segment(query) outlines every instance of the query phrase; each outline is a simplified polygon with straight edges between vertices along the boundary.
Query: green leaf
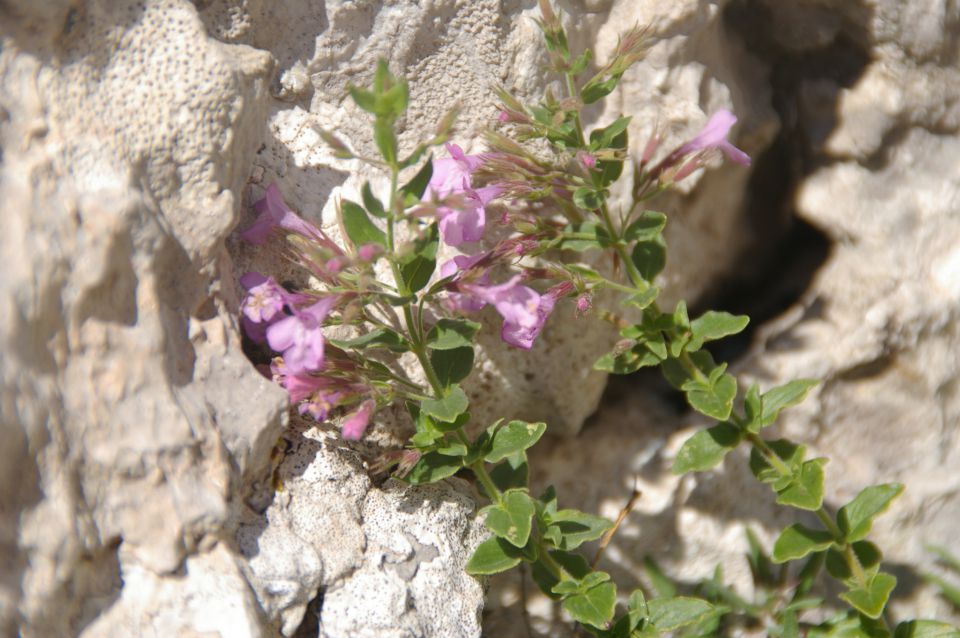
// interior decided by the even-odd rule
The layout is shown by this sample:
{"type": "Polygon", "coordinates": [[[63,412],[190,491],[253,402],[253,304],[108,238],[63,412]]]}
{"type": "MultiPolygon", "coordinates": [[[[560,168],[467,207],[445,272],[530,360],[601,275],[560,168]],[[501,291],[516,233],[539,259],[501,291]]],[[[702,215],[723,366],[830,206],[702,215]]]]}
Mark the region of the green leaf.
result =
{"type": "Polygon", "coordinates": [[[409,207],[421,200],[433,174],[432,156],[430,156],[421,168],[410,181],[405,184],[400,188],[400,192],[404,197],[404,205],[409,207]]]}
{"type": "Polygon", "coordinates": [[[529,468],[527,458],[525,452],[518,452],[509,456],[490,470],[490,478],[500,491],[505,491],[511,488],[525,487],[527,485],[529,476],[529,468]]]}
{"type": "Polygon", "coordinates": [[[638,242],[634,247],[631,255],[631,259],[643,278],[648,282],[653,280],[664,268],[666,264],[666,244],[661,235],[656,238],[648,241],[638,242]]]}
{"type": "Polygon", "coordinates": [[[630,374],[642,368],[658,365],[663,360],[643,344],[639,344],[619,354],[609,353],[604,355],[594,363],[594,369],[619,375],[630,374]]]}
{"type": "Polygon", "coordinates": [[[439,320],[430,330],[427,336],[427,347],[434,350],[449,350],[464,347],[473,347],[474,338],[481,327],[480,323],[464,319],[444,319],[439,320]]]}
{"type": "Polygon", "coordinates": [[[701,472],[711,469],[721,463],[725,455],[737,447],[741,439],[741,433],[739,429],[728,423],[722,423],[704,430],[698,431],[684,443],[677,455],[673,465],[673,472],[678,475],[693,471],[701,472]]]}
{"type": "MultiPolygon", "coordinates": [[[[757,479],[766,484],[774,484],[776,489],[784,489],[789,483],[789,478],[783,482],[783,478],[779,472],[770,465],[759,450],[752,448],[749,463],[751,470],[757,479]]],[[[806,450],[805,446],[798,445],[785,439],[767,441],[767,446],[794,472],[798,471],[803,461],[806,450]]]]}
{"type": "Polygon", "coordinates": [[[455,421],[457,417],[465,412],[469,404],[467,397],[463,390],[458,386],[454,386],[445,397],[438,399],[432,399],[423,401],[421,405],[421,411],[425,414],[443,422],[451,423],[455,421]]]}
{"type": "Polygon", "coordinates": [[[485,460],[492,463],[498,462],[518,452],[525,450],[535,444],[542,436],[546,430],[546,424],[542,422],[534,423],[528,423],[523,421],[515,420],[500,428],[493,436],[493,443],[491,451],[486,455],[485,460]]]}
{"type": "Polygon", "coordinates": [[[415,485],[433,483],[452,476],[463,467],[462,462],[460,458],[448,456],[435,452],[423,455],[404,480],[415,485]]]}
{"type": "Polygon", "coordinates": [[[811,529],[799,524],[794,524],[784,530],[775,542],[772,558],[775,563],[782,563],[803,558],[809,554],[826,550],[836,541],[831,534],[824,530],[811,529]]]}
{"type": "Polygon", "coordinates": [[[688,351],[699,350],[705,342],[716,340],[739,333],[749,324],[749,317],[741,315],[737,316],[725,312],[709,311],[690,323],[690,329],[692,333],[692,340],[687,347],[688,351]]]}
{"type": "Polygon", "coordinates": [[[649,617],[649,609],[644,595],[642,589],[636,589],[631,594],[628,600],[628,611],[629,623],[631,630],[639,626],[641,622],[646,621],[649,617]]]}
{"type": "Polygon", "coordinates": [[[641,310],[648,308],[656,299],[660,293],[660,289],[656,286],[652,286],[642,293],[631,295],[625,298],[622,303],[625,305],[633,306],[641,310]]]}
{"type": "Polygon", "coordinates": [[[569,596],[562,601],[562,607],[578,622],[595,627],[602,628],[613,618],[616,599],[616,586],[610,582],[604,582],[589,589],[584,592],[569,596]]]}
{"type": "Polygon", "coordinates": [[[379,116],[375,119],[374,126],[374,140],[382,156],[387,164],[392,165],[396,163],[397,157],[397,143],[394,131],[394,122],[392,117],[379,116]]]}
{"type": "Polygon", "coordinates": [[[762,428],[774,423],[782,410],[801,403],[812,388],[819,384],[819,380],[809,379],[798,379],[781,386],[772,389],[762,395],[761,400],[762,407],[759,422],[762,428]]]}
{"type": "Polygon", "coordinates": [[[513,489],[504,493],[500,503],[486,507],[481,512],[486,514],[485,525],[494,533],[520,549],[526,545],[530,535],[535,508],[532,500],[527,492],[522,489],[513,489]]]}
{"type": "Polygon", "coordinates": [[[329,342],[339,348],[346,349],[386,348],[394,352],[402,353],[409,350],[409,343],[399,334],[391,330],[383,328],[379,328],[369,332],[362,336],[346,340],[328,339],[329,342]]]}
{"type": "Polygon", "coordinates": [[[368,244],[376,244],[386,249],[386,237],[383,231],[374,225],[363,208],[349,200],[341,200],[341,211],[343,226],[348,237],[356,248],[368,244]]]}
{"type": "Polygon", "coordinates": [[[701,599],[683,596],[671,598],[658,598],[647,601],[650,622],[660,631],[670,631],[700,622],[715,611],[713,605],[701,599]]]}
{"type": "Polygon", "coordinates": [[[422,236],[415,241],[411,252],[404,255],[398,259],[402,279],[404,284],[411,293],[417,292],[427,285],[436,268],[436,257],[438,246],[438,229],[437,224],[433,223],[422,236]]]}
{"type": "Polygon", "coordinates": [[[884,573],[878,573],[865,587],[852,589],[840,595],[840,597],[860,612],[870,618],[875,619],[880,617],[885,607],[890,594],[896,585],[897,580],[894,576],[884,573]]]}
{"type": "Polygon", "coordinates": [[[584,186],[579,188],[574,192],[573,199],[575,205],[579,208],[586,211],[591,211],[599,209],[603,203],[603,199],[600,193],[592,188],[584,186]]]}
{"type": "Polygon", "coordinates": [[[595,102],[610,94],[616,87],[620,80],[621,74],[617,74],[604,78],[600,73],[587,83],[581,91],[581,98],[585,104],[590,104],[595,102]]]}
{"type": "Polygon", "coordinates": [[[378,103],[378,107],[381,112],[393,118],[398,117],[405,111],[408,105],[409,97],[409,90],[406,82],[401,80],[395,84],[388,90],[379,96],[378,103]]]}
{"type": "Polygon", "coordinates": [[[644,568],[648,577],[657,596],[661,598],[671,598],[675,596],[677,592],[676,586],[668,576],[663,571],[655,560],[649,556],[644,557],[644,568]]]}
{"type": "Polygon", "coordinates": [[[806,510],[815,511],[821,507],[824,493],[824,476],[823,465],[829,460],[823,457],[804,462],[785,488],[778,490],[777,504],[787,505],[806,510]]]}
{"type": "Polygon", "coordinates": [[[550,523],[544,534],[544,539],[550,539],[556,548],[567,551],[575,549],[584,543],[599,538],[611,528],[613,523],[606,518],[588,514],[572,509],[565,509],[557,512],[550,517],[550,523]]]}
{"type": "Polygon", "coordinates": [[[377,109],[376,102],[376,97],[373,92],[362,88],[350,85],[348,90],[352,98],[359,108],[371,114],[375,114],[377,109]]]}
{"type": "Polygon", "coordinates": [[[638,218],[629,225],[624,232],[624,240],[628,242],[639,241],[653,241],[660,235],[666,224],[666,215],[656,211],[643,211],[638,218]]]}
{"type": "Polygon", "coordinates": [[[439,380],[445,389],[465,379],[473,369],[474,357],[474,349],[469,346],[450,349],[435,350],[430,353],[430,360],[439,380]]]}
{"type": "Polygon", "coordinates": [[[373,193],[369,182],[364,182],[361,192],[362,199],[364,206],[369,214],[379,218],[385,218],[387,215],[382,203],[373,193]]]}
{"type": "Polygon", "coordinates": [[[706,386],[699,384],[686,392],[687,400],[694,409],[702,414],[718,420],[723,421],[730,417],[737,391],[737,383],[735,378],[728,374],[724,374],[711,386],[706,386]]]}
{"type": "MultiPolygon", "coordinates": [[[[581,555],[574,553],[553,550],[548,552],[550,557],[575,579],[582,579],[592,572],[591,567],[581,555]]],[[[533,565],[531,572],[531,576],[543,593],[554,599],[560,598],[553,591],[559,582],[557,578],[541,560],[537,560],[533,565]]]]}
{"type": "Polygon", "coordinates": [[[448,440],[443,447],[437,448],[436,452],[441,455],[453,457],[462,457],[467,455],[468,449],[466,444],[458,440],[448,440]]]}
{"type": "Polygon", "coordinates": [[[606,229],[594,222],[584,222],[582,223],[569,225],[564,229],[562,237],[562,248],[568,250],[580,252],[595,248],[602,248],[611,245],[610,237],[606,229]]]}
{"type": "Polygon", "coordinates": [[[757,433],[761,430],[762,426],[759,420],[762,410],[761,398],[758,384],[752,383],[744,398],[744,409],[746,420],[745,426],[748,432],[757,433]]]}
{"type": "Polygon", "coordinates": [[[913,620],[902,622],[896,626],[894,634],[894,638],[960,638],[960,631],[958,628],[945,623],[929,620],[913,620]]]}
{"type": "Polygon", "coordinates": [[[891,483],[867,487],[863,490],[849,503],[840,509],[837,516],[837,522],[847,541],[850,542],[862,539],[868,534],[872,526],[873,518],[885,511],[894,499],[902,493],[904,488],[902,484],[891,483]]]}
{"type": "MultiPolygon", "coordinates": [[[[593,130],[590,134],[590,150],[597,150],[611,147],[620,134],[626,131],[631,120],[630,116],[622,116],[606,127],[593,130]]],[[[615,146],[615,148],[624,148],[621,146],[615,146]]]]}
{"type": "Polygon", "coordinates": [[[493,537],[480,544],[468,562],[465,569],[470,575],[488,575],[505,571],[519,564],[524,557],[524,552],[499,537],[493,537]]]}

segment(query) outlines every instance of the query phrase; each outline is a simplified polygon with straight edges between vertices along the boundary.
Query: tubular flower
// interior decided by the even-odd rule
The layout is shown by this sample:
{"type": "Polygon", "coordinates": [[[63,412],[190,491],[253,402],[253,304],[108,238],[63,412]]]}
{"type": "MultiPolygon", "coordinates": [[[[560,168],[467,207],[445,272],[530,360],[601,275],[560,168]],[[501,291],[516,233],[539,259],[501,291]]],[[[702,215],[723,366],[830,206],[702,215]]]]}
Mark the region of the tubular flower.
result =
{"type": "Polygon", "coordinates": [[[344,419],[341,425],[342,434],[344,439],[349,440],[360,440],[368,427],[376,404],[373,400],[367,399],[362,403],[358,409],[344,419]]]}
{"type": "Polygon", "coordinates": [[[294,374],[319,370],[323,367],[324,353],[324,338],[321,328],[322,324],[336,303],[337,298],[333,296],[324,298],[310,306],[299,310],[294,309],[293,314],[269,326],[266,331],[266,339],[271,348],[282,353],[287,370],[294,374]]]}
{"type": "Polygon", "coordinates": [[[336,254],[342,253],[341,249],[327,237],[325,233],[312,224],[303,219],[289,208],[284,201],[276,183],[271,183],[262,199],[258,200],[253,206],[259,215],[252,226],[240,234],[241,238],[250,243],[257,245],[265,243],[272,231],[278,227],[282,229],[316,241],[336,254]]]}
{"type": "MultiPolygon", "coordinates": [[[[736,123],[737,117],[729,111],[721,110],[713,114],[700,132],[668,155],[657,167],[661,170],[679,163],[685,156],[702,151],[717,149],[723,152],[727,158],[734,162],[748,167],[752,161],[749,156],[726,139],[732,126],[736,123]]],[[[688,169],[688,173],[694,169],[688,169]]]]}
{"type": "Polygon", "coordinates": [[[433,160],[433,173],[427,190],[438,199],[444,199],[456,195],[459,201],[455,206],[443,206],[438,207],[439,226],[444,242],[451,246],[458,246],[467,242],[474,242],[481,239],[485,228],[485,206],[500,194],[500,189],[495,186],[473,188],[470,175],[483,164],[484,159],[480,156],[466,156],[460,147],[454,144],[447,144],[446,148],[452,157],[433,160]]]}
{"type": "Polygon", "coordinates": [[[532,315],[526,312],[519,315],[514,319],[505,318],[501,333],[501,339],[507,343],[516,347],[527,350],[531,349],[536,338],[542,330],[557,301],[568,294],[573,290],[573,285],[568,282],[564,282],[555,286],[539,297],[535,311],[532,315]]]}

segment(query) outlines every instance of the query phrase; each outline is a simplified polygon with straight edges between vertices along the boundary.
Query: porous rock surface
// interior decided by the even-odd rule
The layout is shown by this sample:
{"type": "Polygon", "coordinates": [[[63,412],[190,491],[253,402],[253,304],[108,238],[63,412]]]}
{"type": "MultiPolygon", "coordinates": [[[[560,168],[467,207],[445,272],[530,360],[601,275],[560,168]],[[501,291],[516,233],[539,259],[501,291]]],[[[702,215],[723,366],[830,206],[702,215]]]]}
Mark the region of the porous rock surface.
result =
{"type": "MultiPolygon", "coordinates": [[[[377,56],[411,80],[411,107],[399,140],[408,149],[458,100],[463,110],[456,140],[477,152],[476,133],[496,118],[491,86],[500,84],[534,98],[547,86],[533,3],[509,0],[360,2],[127,0],[0,2],[0,192],[4,206],[0,391],[0,631],[28,636],[196,635],[479,636],[483,588],[461,569],[482,534],[470,490],[455,480],[425,490],[371,482],[364,465],[376,444],[346,447],[328,430],[289,424],[284,393],[262,378],[242,354],[236,322],[239,271],[281,263],[275,250],[254,254],[227,237],[253,218],[247,204],[275,179],[292,206],[316,222],[330,224],[333,195],[355,193],[366,169],[330,156],[314,127],[333,129],[359,151],[372,154],[367,120],[346,99],[346,85],[368,83],[377,56]]],[[[802,2],[792,11],[776,2],[586,1],[566,3],[573,41],[594,45],[602,61],[626,24],[649,25],[656,44],[604,107],[587,113],[590,126],[632,114],[631,138],[642,141],[657,127],[667,149],[692,133],[718,108],[732,108],[741,118],[735,141],[754,157],[772,142],[784,115],[771,107],[772,64],[723,18],[730,6],[764,14],[779,48],[800,57],[859,29],[872,61],[853,87],[810,82],[799,121],[823,165],[800,184],[797,211],[834,239],[834,252],[801,305],[770,329],[742,370],[770,383],[800,375],[826,378],[815,399],[789,418],[784,428],[815,447],[851,446],[851,453],[828,466],[837,504],[866,482],[903,478],[913,487],[878,528],[892,561],[914,565],[923,560],[922,542],[946,542],[960,512],[955,474],[943,471],[957,456],[956,318],[958,301],[956,10],[950,2],[802,2]],[[837,123],[817,105],[839,104],[837,123]]],[[[647,494],[607,554],[615,577],[629,579],[644,552],[656,552],[682,577],[693,577],[736,552],[744,520],[767,531],[786,522],[743,496],[765,497],[734,462],[710,480],[670,478],[664,465],[686,433],[675,434],[678,418],[653,395],[634,390],[634,397],[609,404],[585,437],[543,452],[565,504],[614,514],[637,471],[647,494]]],[[[557,316],[530,356],[492,350],[471,390],[477,410],[550,421],[556,430],[573,434],[597,404],[605,378],[586,371],[610,335],[586,334],[571,313],[557,316]]],[[[698,297],[727,272],[750,237],[738,229],[751,172],[726,165],[698,176],[660,206],[671,213],[666,300],[698,297]]]]}

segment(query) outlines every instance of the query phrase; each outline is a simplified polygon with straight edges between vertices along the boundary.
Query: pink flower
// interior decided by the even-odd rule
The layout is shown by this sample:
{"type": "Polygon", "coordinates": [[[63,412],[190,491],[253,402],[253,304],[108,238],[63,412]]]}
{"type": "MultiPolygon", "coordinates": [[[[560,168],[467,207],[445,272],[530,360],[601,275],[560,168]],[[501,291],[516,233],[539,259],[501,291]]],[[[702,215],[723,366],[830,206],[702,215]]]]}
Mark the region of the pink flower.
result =
{"type": "MultiPolygon", "coordinates": [[[[446,278],[462,272],[463,276],[488,257],[488,252],[475,256],[456,256],[451,260],[444,263],[440,269],[440,278],[446,278]]],[[[453,311],[462,313],[477,312],[485,306],[486,302],[471,294],[449,291],[446,301],[447,307],[453,311]]],[[[485,269],[478,272],[474,279],[475,285],[487,285],[489,281],[489,275],[485,269]]],[[[460,288],[455,283],[453,288],[460,288]]]]}
{"type": "Polygon", "coordinates": [[[720,110],[710,117],[707,123],[697,135],[669,155],[678,159],[683,156],[694,152],[716,148],[720,150],[733,162],[747,166],[751,165],[751,160],[749,156],[726,139],[732,126],[737,122],[737,117],[727,110],[720,110]]]}
{"type": "Polygon", "coordinates": [[[342,434],[344,439],[357,441],[361,439],[368,426],[376,404],[373,400],[367,398],[356,411],[346,417],[341,425],[342,434]]]}
{"type": "Polygon", "coordinates": [[[257,245],[264,244],[275,227],[279,227],[285,230],[299,234],[305,237],[317,240],[323,245],[337,253],[342,251],[320,230],[293,212],[285,203],[276,183],[271,183],[262,199],[258,200],[253,206],[259,215],[252,226],[240,235],[244,240],[257,245]]]}
{"type": "Polygon", "coordinates": [[[241,277],[240,282],[247,292],[241,304],[241,320],[244,331],[254,342],[261,343],[265,342],[267,328],[271,323],[284,316],[283,308],[308,299],[308,297],[288,292],[274,280],[257,272],[249,272],[241,277]]]}
{"type": "Polygon", "coordinates": [[[573,289],[573,285],[568,282],[564,282],[552,288],[542,295],[538,295],[539,299],[532,317],[529,312],[529,307],[524,308],[524,312],[517,315],[516,319],[509,319],[504,314],[504,322],[501,332],[501,339],[510,345],[527,350],[531,349],[536,338],[542,330],[558,299],[570,293],[573,289]]]}
{"type": "Polygon", "coordinates": [[[595,156],[583,150],[579,150],[576,154],[576,158],[581,164],[583,166],[588,169],[592,169],[596,167],[597,161],[595,156]]]}
{"type": "Polygon", "coordinates": [[[271,348],[282,353],[287,370],[293,374],[318,370],[322,368],[324,357],[324,339],[321,326],[337,301],[336,296],[326,297],[304,309],[294,310],[292,315],[278,321],[267,328],[266,339],[271,348]]]}
{"type": "Polygon", "coordinates": [[[577,315],[581,316],[589,312],[592,307],[592,296],[586,292],[577,297],[576,302],[576,307],[577,315]]]}
{"type": "Polygon", "coordinates": [[[271,277],[267,277],[257,272],[248,272],[241,277],[240,283],[248,291],[241,304],[241,310],[244,316],[254,323],[269,322],[279,315],[283,313],[283,308],[287,301],[288,293],[271,277]]]}
{"type": "Polygon", "coordinates": [[[470,176],[484,161],[482,156],[466,156],[460,147],[454,144],[447,144],[446,148],[452,157],[434,160],[432,177],[428,186],[428,192],[438,199],[444,199],[453,195],[459,196],[461,203],[456,206],[442,206],[438,207],[439,226],[444,242],[451,246],[458,246],[463,243],[479,241],[482,237],[485,227],[485,206],[500,194],[501,188],[494,186],[490,186],[473,189],[470,176]]]}
{"type": "Polygon", "coordinates": [[[457,144],[447,143],[445,147],[452,157],[433,160],[433,170],[428,189],[438,198],[442,199],[452,194],[471,189],[470,175],[483,164],[482,156],[466,156],[457,144]]]}

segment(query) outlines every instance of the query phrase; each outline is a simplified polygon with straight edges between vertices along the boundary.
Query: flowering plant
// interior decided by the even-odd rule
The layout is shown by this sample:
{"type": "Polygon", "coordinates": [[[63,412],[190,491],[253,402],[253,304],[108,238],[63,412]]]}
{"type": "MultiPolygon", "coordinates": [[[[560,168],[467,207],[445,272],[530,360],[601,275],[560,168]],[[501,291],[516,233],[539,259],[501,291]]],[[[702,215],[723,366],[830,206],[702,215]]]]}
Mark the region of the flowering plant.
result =
{"type": "MultiPolygon", "coordinates": [[[[619,329],[621,339],[594,364],[598,370],[621,375],[655,365],[695,410],[717,422],[689,439],[677,455],[674,472],[710,470],[741,443],[751,447],[750,470],[776,493],[778,503],[814,513],[822,527],[790,526],[778,537],[768,562],[805,561],[793,588],[765,618],[769,629],[785,636],[832,631],[841,625],[870,636],[890,635],[883,611],[897,579],[880,569],[881,553],[866,537],[873,521],[903,489],[897,483],[868,487],[833,515],[823,507],[824,458],[807,459],[805,447],[760,436],[783,410],[801,401],[817,382],[803,378],[762,392],[756,384],[746,389],[703,346],[744,330],[749,318],[711,311],[691,320],[683,301],[667,312],[658,307],[657,276],[666,264],[665,214],[646,209],[646,203],[721,154],[734,163],[750,165],[750,158],[727,139],[737,117],[726,111],[715,112],[698,135],[663,154],[655,134],[635,158],[628,148],[628,117],[585,133],[580,110],[612,92],[627,69],[644,55],[645,34],[636,27],[623,35],[609,62],[585,82],[581,77],[591,62],[590,50],[575,56],[569,49],[564,28],[546,0],[541,0],[542,30],[553,68],[563,79],[568,93],[561,99],[548,94],[538,105],[523,105],[506,91],[499,92],[502,132],[487,133],[488,153],[470,156],[448,141],[455,113],[443,117],[433,138],[402,157],[393,126],[407,108],[408,86],[380,62],[371,88],[350,88],[356,105],[373,116],[373,138],[381,157],[365,160],[389,174],[390,189],[379,198],[367,182],[358,201],[341,200],[337,207],[345,246],[290,210],[274,184],[256,205],[259,217],[241,236],[258,245],[273,233],[284,234],[295,259],[316,282],[309,289],[290,291],[269,276],[250,272],[240,280],[247,292],[241,308],[245,334],[276,353],[270,370],[300,413],[321,421],[338,418],[344,439],[362,439],[378,409],[401,403],[417,429],[404,450],[388,455],[381,463],[412,484],[433,483],[465,470],[473,474],[489,503],[481,512],[492,536],[478,547],[466,569],[479,576],[501,572],[525,562],[531,565],[533,578],[577,622],[598,637],[654,636],[664,632],[712,633],[732,607],[720,598],[707,599],[672,595],[649,597],[639,588],[626,599],[626,613],[614,621],[618,592],[608,573],[596,570],[576,550],[587,541],[609,542],[616,525],[593,514],[560,508],[553,488],[536,498],[528,492],[526,451],[546,432],[547,424],[500,419],[474,438],[468,435],[470,401],[460,384],[474,368],[474,339],[481,325],[469,317],[489,304],[500,315],[504,346],[530,350],[557,306],[569,299],[578,315],[590,315],[594,296],[604,290],[620,295],[625,316],[602,315],[619,329]],[[818,626],[803,619],[811,583],[823,566],[843,585],[850,614],[818,626]],[[613,214],[609,191],[629,166],[632,179],[629,204],[613,214]],[[462,253],[440,263],[440,245],[462,253]],[[423,159],[431,149],[443,146],[448,157],[423,159]],[[551,153],[535,153],[523,144],[534,140],[551,153]],[[409,169],[415,175],[401,186],[400,175],[409,169]],[[415,366],[392,365],[404,357],[415,366]],[[492,232],[494,209],[501,221],[492,232]]],[[[938,635],[939,623],[913,621],[896,627],[896,635],[938,635]]],[[[323,135],[339,157],[356,157],[348,145],[326,131],[323,135]]]]}

